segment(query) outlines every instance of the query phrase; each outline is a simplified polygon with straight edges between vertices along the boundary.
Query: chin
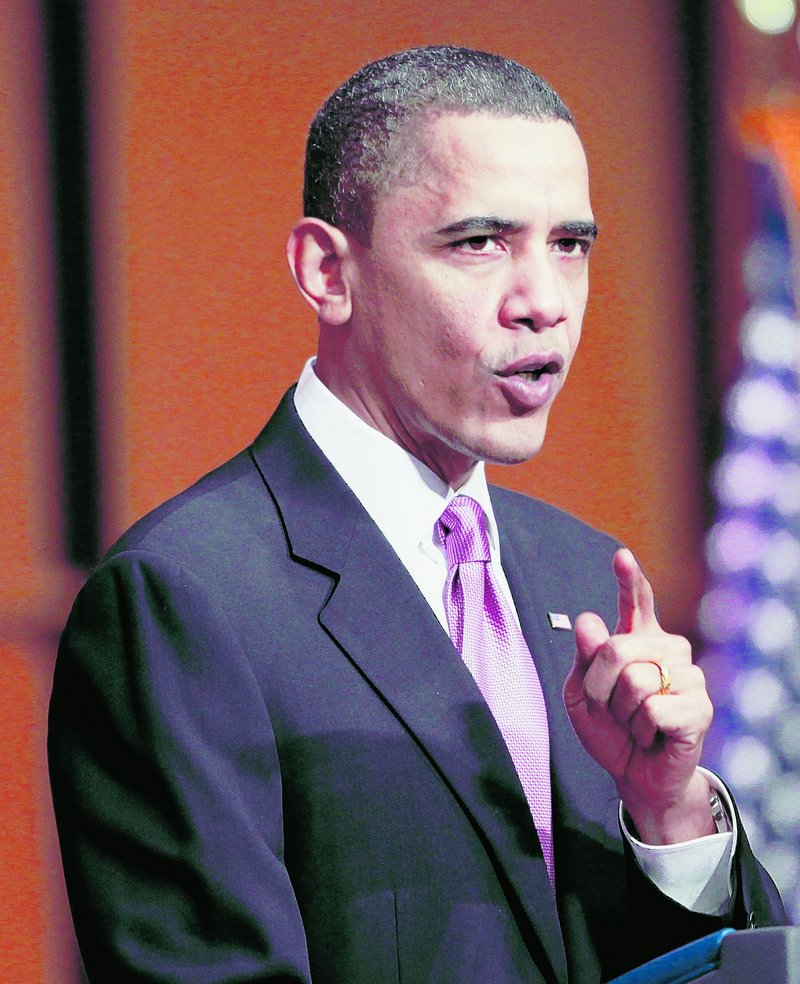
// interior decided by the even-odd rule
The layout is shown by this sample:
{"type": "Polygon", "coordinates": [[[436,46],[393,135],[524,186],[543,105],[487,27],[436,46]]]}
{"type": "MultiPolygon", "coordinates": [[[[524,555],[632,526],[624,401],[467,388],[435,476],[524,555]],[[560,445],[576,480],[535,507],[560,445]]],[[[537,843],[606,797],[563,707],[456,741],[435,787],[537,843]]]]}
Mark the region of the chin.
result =
{"type": "Polygon", "coordinates": [[[511,465],[520,464],[529,460],[536,456],[542,448],[544,437],[543,433],[535,437],[527,435],[516,440],[510,439],[487,442],[481,447],[475,449],[476,456],[489,463],[511,465]]]}
{"type": "Polygon", "coordinates": [[[494,453],[486,454],[482,459],[488,463],[503,465],[516,465],[521,464],[530,460],[536,456],[541,448],[541,443],[535,447],[528,449],[516,449],[505,451],[498,451],[494,453]]]}
{"type": "Polygon", "coordinates": [[[481,456],[485,461],[500,464],[519,464],[529,460],[538,454],[544,442],[547,421],[540,419],[533,421],[517,421],[513,426],[506,423],[493,434],[487,434],[481,456]]]}

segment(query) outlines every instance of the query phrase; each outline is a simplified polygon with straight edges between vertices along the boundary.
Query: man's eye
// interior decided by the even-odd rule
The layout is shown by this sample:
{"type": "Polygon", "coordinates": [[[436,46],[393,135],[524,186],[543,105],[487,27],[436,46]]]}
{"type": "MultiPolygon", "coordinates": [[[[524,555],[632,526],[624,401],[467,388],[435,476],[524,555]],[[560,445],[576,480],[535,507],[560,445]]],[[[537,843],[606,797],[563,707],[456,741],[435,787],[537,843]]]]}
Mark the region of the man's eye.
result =
{"type": "Polygon", "coordinates": [[[480,253],[490,252],[497,247],[497,243],[494,237],[486,235],[481,236],[473,236],[453,243],[454,248],[469,252],[480,253]]]}
{"type": "Polygon", "coordinates": [[[587,239],[568,237],[557,239],[556,246],[559,252],[565,255],[574,256],[584,255],[588,252],[591,245],[591,241],[587,239]]]}

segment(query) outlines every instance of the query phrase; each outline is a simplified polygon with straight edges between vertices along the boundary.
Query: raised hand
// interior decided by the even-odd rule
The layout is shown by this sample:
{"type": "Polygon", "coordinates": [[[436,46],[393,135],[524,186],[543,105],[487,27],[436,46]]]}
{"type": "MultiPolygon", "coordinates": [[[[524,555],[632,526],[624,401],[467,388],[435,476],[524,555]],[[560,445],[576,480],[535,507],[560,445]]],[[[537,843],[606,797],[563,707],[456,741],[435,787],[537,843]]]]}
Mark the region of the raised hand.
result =
{"type": "Polygon", "coordinates": [[[614,571],[618,585],[619,620],[612,636],[599,615],[583,612],[575,622],[576,657],[564,687],[564,701],[575,732],[588,752],[615,780],[622,802],[643,841],[656,844],[674,843],[716,832],[709,809],[709,785],[697,768],[704,738],[712,721],[713,711],[701,669],[693,665],[690,645],[686,639],[664,632],[657,620],[652,589],[631,552],[622,548],[614,556],[614,571]],[[659,693],[667,680],[670,684],[667,693],[659,693]]]}

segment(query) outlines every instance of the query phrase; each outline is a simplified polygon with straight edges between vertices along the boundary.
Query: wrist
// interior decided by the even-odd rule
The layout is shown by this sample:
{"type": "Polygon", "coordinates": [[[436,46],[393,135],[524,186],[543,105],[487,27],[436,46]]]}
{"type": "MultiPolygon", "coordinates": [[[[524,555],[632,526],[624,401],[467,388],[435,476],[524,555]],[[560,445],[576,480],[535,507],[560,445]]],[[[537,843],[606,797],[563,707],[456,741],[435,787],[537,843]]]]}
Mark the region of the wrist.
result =
{"type": "Polygon", "coordinates": [[[679,797],[660,801],[635,796],[629,791],[619,791],[623,807],[634,828],[636,838],[645,844],[664,845],[684,842],[717,833],[717,826],[712,815],[711,800],[713,791],[704,775],[697,769],[679,797]]]}

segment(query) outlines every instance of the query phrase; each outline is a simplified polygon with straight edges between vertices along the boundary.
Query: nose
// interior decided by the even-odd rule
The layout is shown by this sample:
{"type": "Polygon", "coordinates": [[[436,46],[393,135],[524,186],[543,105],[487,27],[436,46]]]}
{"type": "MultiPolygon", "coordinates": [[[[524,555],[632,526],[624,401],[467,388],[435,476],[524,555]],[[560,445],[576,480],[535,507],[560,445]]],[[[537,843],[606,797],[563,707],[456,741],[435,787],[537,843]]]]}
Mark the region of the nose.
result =
{"type": "Polygon", "coordinates": [[[530,253],[520,257],[514,269],[500,312],[501,323],[508,328],[524,327],[536,331],[557,325],[566,319],[568,310],[567,297],[567,286],[558,268],[558,260],[549,251],[533,257],[530,253]]]}

